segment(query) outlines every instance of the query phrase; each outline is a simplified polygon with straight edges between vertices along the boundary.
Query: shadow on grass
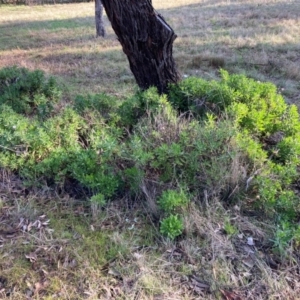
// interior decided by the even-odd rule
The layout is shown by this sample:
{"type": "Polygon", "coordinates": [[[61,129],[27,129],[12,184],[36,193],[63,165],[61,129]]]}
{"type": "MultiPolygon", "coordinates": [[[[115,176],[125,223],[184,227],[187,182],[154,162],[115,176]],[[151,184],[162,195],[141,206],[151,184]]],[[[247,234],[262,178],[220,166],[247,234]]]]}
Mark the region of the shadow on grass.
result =
{"type": "Polygon", "coordinates": [[[207,12],[212,10],[225,15],[222,16],[230,16],[233,14],[231,13],[240,12],[241,8],[244,15],[255,12],[262,13],[260,12],[268,13],[272,18],[273,16],[280,17],[285,17],[289,19],[293,19],[298,20],[300,12],[298,8],[299,6],[299,0],[285,0],[273,2],[257,3],[254,0],[253,3],[241,3],[241,0],[228,0],[225,4],[225,1],[217,0],[207,0],[199,3],[184,5],[179,7],[175,7],[166,9],[156,9],[161,13],[167,12],[170,13],[177,13],[181,14],[183,11],[189,10],[195,13],[199,12],[204,14],[207,12]]]}
{"type": "MultiPolygon", "coordinates": [[[[297,80],[297,65],[292,71],[293,65],[300,64],[299,57],[300,45],[295,42],[277,42],[273,44],[267,41],[261,41],[266,34],[280,37],[285,28],[284,22],[298,20],[300,16],[298,5],[298,0],[263,3],[243,3],[239,0],[225,2],[213,0],[209,0],[201,3],[172,8],[157,10],[162,14],[178,35],[174,45],[174,53],[180,69],[184,72],[188,69],[203,69],[203,63],[198,58],[202,53],[224,58],[226,68],[235,72],[255,73],[254,78],[261,80],[271,80],[275,83],[281,78],[297,80]],[[248,39],[249,43],[244,41],[248,39]]],[[[71,78],[80,79],[80,83],[88,84],[88,79],[93,83],[102,78],[114,78],[116,82],[132,81],[127,61],[105,15],[104,17],[108,35],[105,39],[95,40],[94,16],[55,20],[23,22],[22,21],[10,22],[0,25],[0,51],[17,49],[24,50],[31,50],[25,59],[32,61],[35,67],[50,70],[52,74],[66,75],[71,78]]],[[[12,60],[15,64],[19,59],[24,59],[24,51],[19,57],[12,60]]],[[[207,70],[216,69],[216,66],[208,66],[207,70]]],[[[299,86],[293,93],[293,97],[300,90],[299,86]]],[[[10,53],[6,51],[5,55],[9,60],[10,53]]]]}
{"type": "Polygon", "coordinates": [[[90,17],[85,17],[83,18],[77,18],[58,20],[37,21],[25,22],[8,22],[10,23],[0,25],[0,51],[3,51],[13,49],[25,49],[23,50],[41,48],[50,44],[54,46],[57,44],[66,44],[70,47],[70,44],[75,44],[83,40],[88,40],[95,37],[95,31],[94,18],[90,17]]]}
{"type": "MultiPolygon", "coordinates": [[[[194,30],[190,35],[201,36],[208,29],[207,26],[201,26],[202,18],[210,14],[209,29],[214,31],[221,35],[226,33],[226,29],[233,28],[237,28],[230,34],[237,36],[243,23],[250,26],[257,25],[261,22],[266,26],[270,26],[270,30],[275,34],[280,32],[281,24],[273,24],[274,18],[278,20],[298,20],[300,16],[297,0],[293,0],[288,2],[284,1],[273,3],[259,4],[255,3],[251,4],[248,3],[244,4],[237,0],[228,2],[227,4],[221,3],[217,0],[211,0],[196,4],[192,4],[174,8],[162,9],[158,10],[174,28],[178,35],[183,34],[185,28],[194,30]],[[178,23],[177,17],[183,15],[188,15],[190,20],[190,24],[181,26],[178,23]],[[233,21],[239,18],[239,22],[233,21]]],[[[31,21],[17,21],[0,24],[0,50],[41,48],[43,45],[51,43],[51,45],[68,43],[66,45],[76,44],[80,39],[87,40],[95,36],[95,28],[94,17],[79,17],[77,18],[71,18],[55,20],[31,21]]],[[[106,27],[111,28],[106,16],[104,18],[106,27]]]]}

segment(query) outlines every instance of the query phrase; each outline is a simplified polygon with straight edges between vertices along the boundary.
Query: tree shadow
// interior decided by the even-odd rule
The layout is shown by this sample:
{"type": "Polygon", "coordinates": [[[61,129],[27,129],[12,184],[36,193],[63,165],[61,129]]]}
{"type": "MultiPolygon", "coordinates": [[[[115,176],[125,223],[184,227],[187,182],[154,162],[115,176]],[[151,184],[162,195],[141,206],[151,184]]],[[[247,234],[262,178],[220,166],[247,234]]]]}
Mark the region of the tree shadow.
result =
{"type": "MultiPolygon", "coordinates": [[[[26,50],[29,49],[42,48],[50,44],[55,47],[56,43],[60,45],[65,44],[70,46],[79,42],[89,40],[95,37],[95,20],[91,17],[84,17],[82,18],[75,18],[55,20],[39,21],[29,21],[31,22],[18,21],[0,25],[0,51],[3,51],[17,48],[26,50]]],[[[108,20],[105,25],[108,26],[108,20]]]]}
{"type": "MultiPolygon", "coordinates": [[[[180,37],[188,34],[191,36],[199,36],[207,34],[206,30],[216,32],[223,35],[229,28],[231,31],[231,35],[238,37],[241,27],[248,26],[248,35],[251,27],[256,26],[260,23],[270,27],[274,34],[278,33],[283,28],[283,24],[274,24],[274,19],[283,21],[290,20],[299,20],[300,16],[300,12],[296,10],[297,0],[284,1],[273,3],[260,4],[252,3],[241,3],[240,0],[228,0],[227,4],[219,0],[210,0],[198,3],[186,5],[179,7],[158,10],[167,20],[180,37]],[[185,24],[180,17],[185,14],[189,16],[189,24],[185,24]]],[[[50,43],[53,45],[67,43],[68,46],[78,43],[78,39],[87,40],[95,37],[95,22],[94,17],[78,17],[55,20],[33,21],[17,21],[0,24],[0,50],[8,50],[16,48],[21,49],[27,49],[40,48],[50,43]]],[[[110,29],[110,23],[104,15],[105,26],[110,29]]],[[[113,32],[109,32],[108,39],[114,36],[113,32]]],[[[249,34],[256,35],[254,31],[249,34]]]]}

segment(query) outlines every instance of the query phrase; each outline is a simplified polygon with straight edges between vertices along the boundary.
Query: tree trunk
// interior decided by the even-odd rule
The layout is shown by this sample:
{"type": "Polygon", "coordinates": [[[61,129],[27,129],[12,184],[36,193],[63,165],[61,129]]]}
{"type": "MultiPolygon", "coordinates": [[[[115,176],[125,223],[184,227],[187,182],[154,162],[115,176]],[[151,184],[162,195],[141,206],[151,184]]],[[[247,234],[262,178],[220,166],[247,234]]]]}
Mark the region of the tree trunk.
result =
{"type": "Polygon", "coordinates": [[[104,37],[105,35],[105,30],[103,20],[103,6],[101,0],[95,0],[95,15],[96,33],[96,37],[104,37]]]}
{"type": "Polygon", "coordinates": [[[180,76],[175,64],[172,54],[172,46],[176,36],[173,30],[157,12],[153,8],[150,0],[101,0],[106,11],[107,15],[129,61],[130,67],[140,88],[145,89],[151,86],[156,86],[159,92],[163,93],[167,92],[168,83],[175,83],[180,80],[180,76]]]}

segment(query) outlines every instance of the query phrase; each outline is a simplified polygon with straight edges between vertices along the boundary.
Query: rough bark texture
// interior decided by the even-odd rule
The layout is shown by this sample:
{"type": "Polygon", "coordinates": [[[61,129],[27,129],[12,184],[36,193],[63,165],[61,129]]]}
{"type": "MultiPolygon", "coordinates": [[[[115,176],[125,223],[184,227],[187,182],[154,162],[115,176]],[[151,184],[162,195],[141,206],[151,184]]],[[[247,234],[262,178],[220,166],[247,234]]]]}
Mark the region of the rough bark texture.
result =
{"type": "Polygon", "coordinates": [[[96,32],[96,36],[99,37],[104,37],[105,35],[105,29],[103,21],[103,6],[101,0],[95,0],[95,16],[96,32]]]}
{"type": "Polygon", "coordinates": [[[124,53],[127,55],[131,69],[139,86],[143,89],[153,86],[157,87],[159,92],[163,93],[167,91],[167,87],[169,83],[176,83],[180,78],[179,72],[177,71],[172,54],[172,46],[176,36],[173,30],[157,12],[153,8],[150,0],[102,0],[102,2],[112,26],[123,48],[124,53]]]}

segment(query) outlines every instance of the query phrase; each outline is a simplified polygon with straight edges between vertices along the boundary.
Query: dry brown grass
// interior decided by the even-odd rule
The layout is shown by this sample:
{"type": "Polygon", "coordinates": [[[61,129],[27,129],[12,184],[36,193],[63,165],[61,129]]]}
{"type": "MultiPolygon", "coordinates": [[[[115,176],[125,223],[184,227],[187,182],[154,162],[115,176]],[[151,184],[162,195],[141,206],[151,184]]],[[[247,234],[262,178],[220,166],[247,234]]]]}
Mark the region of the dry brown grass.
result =
{"type": "Polygon", "coordinates": [[[101,212],[96,220],[92,219],[87,203],[73,200],[66,196],[61,199],[45,190],[44,195],[31,193],[25,197],[21,182],[12,176],[7,177],[4,171],[1,178],[0,253],[0,299],[90,299],[127,299],[152,300],[205,299],[209,300],[222,299],[297,299],[300,291],[299,266],[296,260],[280,260],[269,252],[271,232],[274,228],[255,217],[247,217],[241,214],[239,206],[227,211],[217,198],[201,203],[191,203],[184,218],[185,228],[184,236],[174,243],[162,238],[138,202],[127,206],[123,199],[109,204],[105,210],[101,212]],[[249,244],[249,238],[253,240],[254,245],[249,244]]]}
{"type": "Polygon", "coordinates": [[[286,97],[295,103],[299,102],[300,46],[299,42],[300,30],[300,14],[298,1],[195,1],[195,3],[178,9],[162,10],[162,14],[165,15],[179,36],[175,44],[175,53],[181,70],[185,73],[210,78],[216,76],[215,68],[209,62],[215,58],[223,58],[225,64],[224,68],[231,72],[242,73],[262,81],[272,81],[284,90],[286,97]]]}

